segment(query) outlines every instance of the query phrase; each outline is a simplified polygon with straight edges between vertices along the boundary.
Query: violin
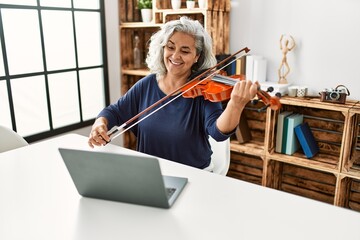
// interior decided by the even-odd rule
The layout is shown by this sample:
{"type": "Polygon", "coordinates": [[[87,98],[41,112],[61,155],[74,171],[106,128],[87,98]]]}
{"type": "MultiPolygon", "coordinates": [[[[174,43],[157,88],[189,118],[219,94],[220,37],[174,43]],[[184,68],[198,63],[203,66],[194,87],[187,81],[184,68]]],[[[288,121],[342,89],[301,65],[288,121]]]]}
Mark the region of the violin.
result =
{"type": "MultiPolygon", "coordinates": [[[[116,126],[109,130],[107,133],[111,140],[120,135],[140,122],[144,120],[179,97],[192,98],[202,96],[207,100],[215,102],[221,102],[230,99],[231,93],[232,90],[237,81],[244,80],[244,76],[240,75],[224,76],[224,72],[221,69],[214,71],[217,67],[227,62],[235,56],[244,51],[246,53],[250,51],[247,47],[245,47],[220,62],[214,66],[204,71],[189,81],[179,88],[170,93],[124,123],[120,126],[116,126]],[[176,96],[161,106],[139,120],[137,120],[138,118],[176,94],[176,96]],[[133,123],[136,119],[137,121],[133,123]]],[[[260,89],[259,86],[257,93],[258,98],[266,105],[260,110],[265,110],[268,106],[273,110],[278,110],[281,106],[280,101],[278,97],[272,97],[266,92],[260,89]]],[[[236,58],[224,66],[225,67],[238,58],[236,58]]]]}
{"type": "MultiPolygon", "coordinates": [[[[217,74],[201,82],[200,81],[195,81],[190,84],[186,85],[182,90],[183,92],[182,96],[186,98],[194,98],[199,96],[203,96],[205,100],[208,100],[214,102],[220,102],[225,101],[230,99],[233,87],[238,81],[245,80],[245,75],[238,75],[226,76],[222,70],[221,74],[217,74]]],[[[277,110],[282,106],[278,97],[272,97],[265,91],[261,90],[259,85],[257,93],[257,97],[263,101],[266,107],[261,109],[261,111],[269,107],[273,110],[277,110]]]]}

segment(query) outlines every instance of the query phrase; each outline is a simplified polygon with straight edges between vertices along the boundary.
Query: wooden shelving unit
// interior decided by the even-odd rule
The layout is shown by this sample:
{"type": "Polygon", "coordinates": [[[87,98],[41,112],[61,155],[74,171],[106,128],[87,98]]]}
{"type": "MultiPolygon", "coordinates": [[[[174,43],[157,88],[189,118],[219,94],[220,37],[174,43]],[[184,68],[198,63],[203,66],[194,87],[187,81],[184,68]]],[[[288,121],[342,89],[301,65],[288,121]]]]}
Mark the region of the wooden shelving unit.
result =
{"type": "Polygon", "coordinates": [[[360,211],[360,103],[356,101],[348,101],[344,104],[321,102],[319,98],[299,98],[283,97],[281,101],[282,107],[280,111],[293,111],[304,115],[304,122],[308,123],[320,148],[320,152],[311,159],[306,158],[301,149],[291,156],[275,152],[277,118],[279,111],[266,110],[266,112],[259,113],[253,110],[254,106],[249,105],[245,112],[252,138],[249,142],[241,144],[234,137],[231,142],[231,164],[228,176],[251,182],[268,187],[284,191],[347,208],[360,211]]]}
{"type": "MultiPolygon", "coordinates": [[[[134,37],[138,36],[140,40],[139,44],[144,61],[147,54],[148,45],[148,41],[154,32],[158,31],[163,24],[173,19],[177,19],[181,16],[187,16],[200,22],[210,34],[213,40],[213,51],[216,55],[229,53],[229,26],[230,0],[208,0],[205,8],[199,8],[196,1],[195,9],[186,9],[186,0],[182,0],[181,8],[177,10],[172,9],[170,0],[153,0],[153,20],[149,23],[145,23],[141,21],[140,11],[137,7],[137,0],[119,0],[119,29],[120,37],[121,79],[121,93],[123,94],[137,81],[148,74],[149,72],[144,63],[142,69],[134,69],[133,59],[134,37]]],[[[134,149],[136,144],[136,138],[128,131],[124,136],[124,145],[125,147],[134,149]]]]}

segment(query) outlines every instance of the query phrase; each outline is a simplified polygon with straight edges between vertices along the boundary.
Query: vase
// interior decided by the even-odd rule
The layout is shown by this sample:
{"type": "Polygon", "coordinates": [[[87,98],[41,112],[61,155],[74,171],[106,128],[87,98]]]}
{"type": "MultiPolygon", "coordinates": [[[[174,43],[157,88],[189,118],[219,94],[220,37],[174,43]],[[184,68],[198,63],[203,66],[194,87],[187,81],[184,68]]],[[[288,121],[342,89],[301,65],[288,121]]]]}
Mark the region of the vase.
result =
{"type": "Polygon", "coordinates": [[[171,2],[172,8],[176,10],[176,9],[180,9],[181,7],[181,0],[171,0],[171,2]]]}
{"type": "Polygon", "coordinates": [[[206,8],[206,1],[208,0],[198,0],[198,4],[199,8],[206,8]]]}
{"type": "Polygon", "coordinates": [[[141,9],[141,14],[143,23],[144,22],[151,22],[152,20],[152,9],[141,9]]]}
{"type": "Polygon", "coordinates": [[[193,9],[195,6],[195,1],[186,1],[187,10],[188,9],[193,9]]]}

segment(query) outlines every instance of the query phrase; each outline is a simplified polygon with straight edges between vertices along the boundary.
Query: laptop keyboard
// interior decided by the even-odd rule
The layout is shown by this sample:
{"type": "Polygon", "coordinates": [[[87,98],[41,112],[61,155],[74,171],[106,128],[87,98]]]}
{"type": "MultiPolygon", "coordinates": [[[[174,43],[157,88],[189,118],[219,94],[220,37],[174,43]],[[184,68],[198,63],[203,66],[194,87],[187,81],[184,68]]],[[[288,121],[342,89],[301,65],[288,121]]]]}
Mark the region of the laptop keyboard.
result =
{"type": "Polygon", "coordinates": [[[171,197],[176,190],[176,188],[165,188],[166,190],[167,197],[168,199],[171,198],[171,197]]]}

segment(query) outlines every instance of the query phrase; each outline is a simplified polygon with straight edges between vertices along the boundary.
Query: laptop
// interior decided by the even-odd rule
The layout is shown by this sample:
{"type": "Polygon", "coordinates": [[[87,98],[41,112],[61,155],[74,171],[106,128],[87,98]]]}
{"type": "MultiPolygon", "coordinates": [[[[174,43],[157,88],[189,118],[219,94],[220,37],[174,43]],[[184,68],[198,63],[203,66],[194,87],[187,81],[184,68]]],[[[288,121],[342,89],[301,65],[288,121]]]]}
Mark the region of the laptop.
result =
{"type": "Polygon", "coordinates": [[[187,178],[171,176],[162,176],[160,166],[157,158],[149,156],[129,155],[123,154],[59,148],[59,151],[75,185],[80,195],[87,197],[135,204],[162,208],[170,208],[174,203],[187,183],[187,178]]]}

